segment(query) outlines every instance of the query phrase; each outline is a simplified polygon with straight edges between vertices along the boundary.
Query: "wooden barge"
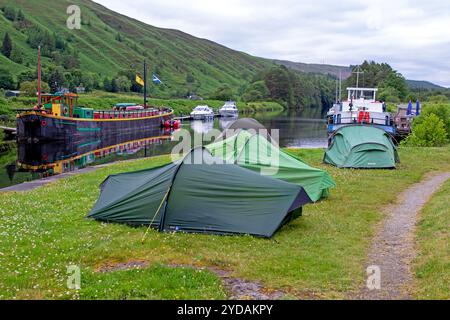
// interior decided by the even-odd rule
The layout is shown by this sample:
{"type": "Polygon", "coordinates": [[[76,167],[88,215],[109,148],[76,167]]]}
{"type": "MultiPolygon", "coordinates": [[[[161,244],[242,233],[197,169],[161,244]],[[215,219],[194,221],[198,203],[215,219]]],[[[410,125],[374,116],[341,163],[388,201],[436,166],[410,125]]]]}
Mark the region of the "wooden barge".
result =
{"type": "Polygon", "coordinates": [[[116,108],[110,111],[98,111],[77,105],[78,95],[70,93],[51,94],[42,95],[42,104],[37,106],[32,110],[26,110],[17,116],[17,141],[22,142],[35,143],[51,141],[80,141],[88,138],[127,134],[135,132],[141,132],[158,129],[172,122],[173,114],[173,110],[166,108],[143,107],[141,106],[116,108]]]}

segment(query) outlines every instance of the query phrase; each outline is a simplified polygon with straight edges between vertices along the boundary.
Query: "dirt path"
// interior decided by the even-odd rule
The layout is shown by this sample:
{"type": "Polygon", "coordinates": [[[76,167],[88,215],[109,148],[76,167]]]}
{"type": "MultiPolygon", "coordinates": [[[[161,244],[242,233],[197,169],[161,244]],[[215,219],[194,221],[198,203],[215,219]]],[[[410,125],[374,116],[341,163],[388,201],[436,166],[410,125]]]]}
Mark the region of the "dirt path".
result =
{"type": "Polygon", "coordinates": [[[406,190],[399,196],[397,204],[389,206],[386,210],[387,217],[378,233],[375,237],[370,252],[367,266],[378,266],[380,270],[381,289],[377,290],[369,290],[366,285],[357,296],[356,294],[356,299],[383,300],[412,299],[411,292],[413,288],[413,276],[410,267],[412,261],[415,257],[414,239],[415,229],[419,214],[423,206],[429,201],[431,197],[450,177],[450,172],[429,176],[419,183],[412,186],[406,190]]]}
{"type": "MultiPolygon", "coordinates": [[[[222,282],[230,300],[278,300],[285,296],[284,291],[270,289],[266,288],[260,283],[237,278],[231,276],[231,272],[213,267],[205,267],[201,268],[191,265],[171,264],[167,267],[174,268],[186,268],[200,270],[207,270],[213,273],[220,278],[222,282]]],[[[142,260],[134,260],[122,263],[107,263],[95,268],[97,272],[103,273],[136,269],[145,268],[149,267],[149,263],[142,260]]]]}

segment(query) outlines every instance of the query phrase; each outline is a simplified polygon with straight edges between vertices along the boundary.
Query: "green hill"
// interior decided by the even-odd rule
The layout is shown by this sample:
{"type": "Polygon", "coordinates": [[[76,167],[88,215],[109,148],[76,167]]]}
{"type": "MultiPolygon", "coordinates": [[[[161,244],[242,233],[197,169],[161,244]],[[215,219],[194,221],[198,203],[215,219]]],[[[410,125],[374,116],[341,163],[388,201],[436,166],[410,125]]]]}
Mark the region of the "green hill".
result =
{"type": "Polygon", "coordinates": [[[410,89],[413,90],[438,90],[447,89],[443,87],[435,84],[431,82],[427,81],[407,80],[407,84],[410,89]]]}
{"type": "Polygon", "coordinates": [[[281,60],[272,60],[276,64],[283,65],[293,70],[306,73],[311,73],[329,75],[333,76],[338,77],[341,72],[342,79],[346,79],[351,76],[352,72],[352,67],[341,66],[322,64],[311,64],[281,60]]]}
{"type": "Polygon", "coordinates": [[[56,1],[44,0],[0,0],[0,7],[12,7],[23,12],[26,22],[11,21],[0,13],[0,37],[8,32],[15,46],[22,54],[21,63],[16,63],[0,54],[0,64],[3,69],[10,70],[16,78],[21,72],[35,70],[37,51],[30,42],[30,35],[34,35],[38,29],[51,35],[66,48],[43,58],[44,67],[51,64],[66,51],[78,57],[78,68],[85,72],[97,74],[99,78],[115,76],[119,71],[126,69],[141,70],[143,59],[147,59],[150,71],[156,73],[166,85],[157,88],[159,95],[164,96],[164,91],[170,91],[170,94],[184,94],[188,91],[194,91],[200,94],[207,94],[226,84],[237,91],[257,73],[272,65],[270,61],[254,57],[244,53],[235,51],[210,41],[194,37],[180,31],[154,27],[112,11],[98,4],[88,0],[60,0],[56,1]],[[82,24],[80,30],[71,30],[66,26],[67,14],[67,6],[77,4],[81,9],[82,24]]]}

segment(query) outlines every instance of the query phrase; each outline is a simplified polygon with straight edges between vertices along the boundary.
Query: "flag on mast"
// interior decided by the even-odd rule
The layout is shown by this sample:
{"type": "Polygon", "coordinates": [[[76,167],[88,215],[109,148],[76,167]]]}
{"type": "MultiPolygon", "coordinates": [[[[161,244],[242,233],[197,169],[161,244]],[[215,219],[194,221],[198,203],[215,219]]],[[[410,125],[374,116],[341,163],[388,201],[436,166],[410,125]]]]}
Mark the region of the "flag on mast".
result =
{"type": "Polygon", "coordinates": [[[145,81],[138,75],[136,75],[136,80],[135,78],[136,83],[142,86],[145,86],[145,81]]]}
{"type": "Polygon", "coordinates": [[[160,84],[163,82],[154,74],[153,73],[152,81],[156,84],[160,84]]]}

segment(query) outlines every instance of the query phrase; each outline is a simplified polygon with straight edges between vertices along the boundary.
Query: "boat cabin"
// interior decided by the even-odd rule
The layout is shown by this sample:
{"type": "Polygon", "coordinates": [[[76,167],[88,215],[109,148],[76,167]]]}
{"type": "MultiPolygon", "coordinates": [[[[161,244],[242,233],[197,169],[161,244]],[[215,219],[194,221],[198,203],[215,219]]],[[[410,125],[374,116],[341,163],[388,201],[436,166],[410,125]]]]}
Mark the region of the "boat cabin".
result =
{"type": "Polygon", "coordinates": [[[335,103],[328,113],[328,129],[329,133],[332,133],[341,127],[346,125],[355,124],[375,125],[376,126],[381,127],[389,133],[394,133],[395,129],[393,123],[392,115],[387,111],[387,107],[385,103],[376,100],[378,91],[378,88],[366,88],[350,87],[347,88],[348,96],[346,101],[339,101],[335,103]]]}
{"type": "Polygon", "coordinates": [[[46,112],[55,116],[74,117],[74,111],[78,106],[78,95],[71,93],[56,93],[54,94],[45,94],[41,95],[42,108],[44,108],[46,112]]]}

